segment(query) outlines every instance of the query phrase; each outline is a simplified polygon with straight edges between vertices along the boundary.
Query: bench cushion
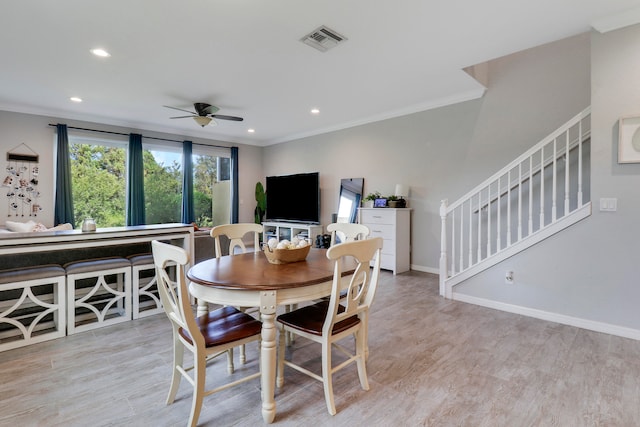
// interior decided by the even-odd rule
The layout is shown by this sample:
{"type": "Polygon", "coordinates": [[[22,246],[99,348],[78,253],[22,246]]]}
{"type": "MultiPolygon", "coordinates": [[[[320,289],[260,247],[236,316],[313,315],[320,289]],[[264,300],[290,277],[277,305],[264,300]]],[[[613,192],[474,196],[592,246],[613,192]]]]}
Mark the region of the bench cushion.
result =
{"type": "Polygon", "coordinates": [[[14,283],[45,278],[64,276],[66,271],[60,265],[54,264],[41,265],[43,266],[21,268],[4,270],[0,270],[0,284],[14,283]]]}
{"type": "Polygon", "coordinates": [[[64,265],[67,274],[74,274],[97,271],[126,267],[130,267],[131,263],[128,259],[120,257],[108,257],[106,258],[101,258],[82,260],[71,262],[64,265]]]}
{"type": "Polygon", "coordinates": [[[153,265],[154,264],[153,255],[149,253],[145,253],[143,254],[139,254],[131,255],[127,257],[133,266],[149,265],[153,265]]]}

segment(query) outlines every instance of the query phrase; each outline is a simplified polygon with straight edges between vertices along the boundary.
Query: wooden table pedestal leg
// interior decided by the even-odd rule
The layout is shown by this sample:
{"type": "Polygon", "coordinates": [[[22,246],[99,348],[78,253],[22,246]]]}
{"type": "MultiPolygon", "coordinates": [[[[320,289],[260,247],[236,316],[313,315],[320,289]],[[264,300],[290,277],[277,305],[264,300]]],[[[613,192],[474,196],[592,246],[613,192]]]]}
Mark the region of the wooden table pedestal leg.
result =
{"type": "Polygon", "coordinates": [[[276,361],[276,329],[275,325],[276,305],[276,291],[266,291],[261,292],[260,303],[260,308],[262,323],[261,362],[262,415],[265,422],[270,424],[274,421],[276,410],[276,406],[274,397],[275,391],[276,361]]]}

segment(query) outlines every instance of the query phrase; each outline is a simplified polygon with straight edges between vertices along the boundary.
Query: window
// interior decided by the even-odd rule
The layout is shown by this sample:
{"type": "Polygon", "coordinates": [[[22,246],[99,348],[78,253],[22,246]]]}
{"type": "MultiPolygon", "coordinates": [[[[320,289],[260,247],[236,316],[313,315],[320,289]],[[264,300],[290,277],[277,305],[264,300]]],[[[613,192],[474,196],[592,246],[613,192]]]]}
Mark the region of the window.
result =
{"type": "MultiPolygon", "coordinates": [[[[75,227],[79,228],[86,217],[94,218],[98,227],[125,226],[126,186],[126,163],[128,139],[125,135],[120,139],[100,139],[69,135],[73,201],[74,205],[75,227]]],[[[183,166],[182,161],[182,147],[181,143],[143,143],[144,185],[146,224],[181,222],[183,166]]],[[[195,217],[196,224],[200,227],[208,227],[229,223],[231,207],[230,192],[230,152],[226,149],[194,144],[192,155],[195,217]]]]}
{"type": "Polygon", "coordinates": [[[181,222],[182,190],[182,148],[176,144],[170,145],[163,145],[143,143],[144,183],[146,224],[177,223],[181,222]]]}
{"type": "Polygon", "coordinates": [[[200,227],[208,227],[230,223],[230,160],[228,150],[222,150],[198,145],[193,148],[193,170],[195,223],[200,227]]]}
{"type": "Polygon", "coordinates": [[[126,171],[125,167],[126,151],[126,142],[103,141],[86,138],[71,138],[69,147],[71,164],[72,194],[74,205],[75,228],[79,228],[85,218],[93,218],[98,226],[102,227],[121,226],[125,225],[125,193],[126,171]]]}

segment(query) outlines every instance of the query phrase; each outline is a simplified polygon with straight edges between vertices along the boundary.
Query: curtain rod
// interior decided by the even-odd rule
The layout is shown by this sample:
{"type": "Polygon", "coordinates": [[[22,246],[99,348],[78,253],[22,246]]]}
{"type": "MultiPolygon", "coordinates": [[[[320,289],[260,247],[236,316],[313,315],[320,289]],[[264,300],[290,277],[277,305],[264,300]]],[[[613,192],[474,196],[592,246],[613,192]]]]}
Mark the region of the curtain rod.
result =
{"type": "MultiPolygon", "coordinates": [[[[67,128],[69,129],[101,133],[111,134],[125,136],[129,136],[129,134],[120,132],[100,130],[93,129],[68,126],[67,128]]],[[[172,142],[183,143],[184,141],[163,138],[146,136],[142,135],[143,138],[163,141],[172,142]]],[[[197,145],[206,147],[227,148],[232,148],[228,146],[211,145],[194,143],[193,145],[197,145]]],[[[55,127],[58,124],[49,124],[49,126],[55,127]]]]}

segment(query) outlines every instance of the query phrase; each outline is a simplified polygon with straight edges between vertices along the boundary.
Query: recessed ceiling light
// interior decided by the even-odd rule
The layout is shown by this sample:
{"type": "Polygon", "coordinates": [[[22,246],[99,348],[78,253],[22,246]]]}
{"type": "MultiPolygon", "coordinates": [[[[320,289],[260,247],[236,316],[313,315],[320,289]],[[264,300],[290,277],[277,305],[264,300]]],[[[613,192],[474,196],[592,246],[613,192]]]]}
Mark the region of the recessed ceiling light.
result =
{"type": "Polygon", "coordinates": [[[93,48],[95,49],[91,49],[91,53],[95,55],[95,56],[104,57],[109,57],[111,56],[110,53],[105,50],[101,48],[93,48]]]}
{"type": "Polygon", "coordinates": [[[312,108],[314,109],[311,109],[311,114],[319,114],[320,112],[320,110],[316,108],[312,108]]]}
{"type": "Polygon", "coordinates": [[[72,102],[81,103],[83,100],[81,98],[77,97],[70,97],[70,99],[72,102]]]}
{"type": "Polygon", "coordinates": [[[247,129],[248,133],[255,133],[255,129],[248,129],[248,131],[247,129]]]}

